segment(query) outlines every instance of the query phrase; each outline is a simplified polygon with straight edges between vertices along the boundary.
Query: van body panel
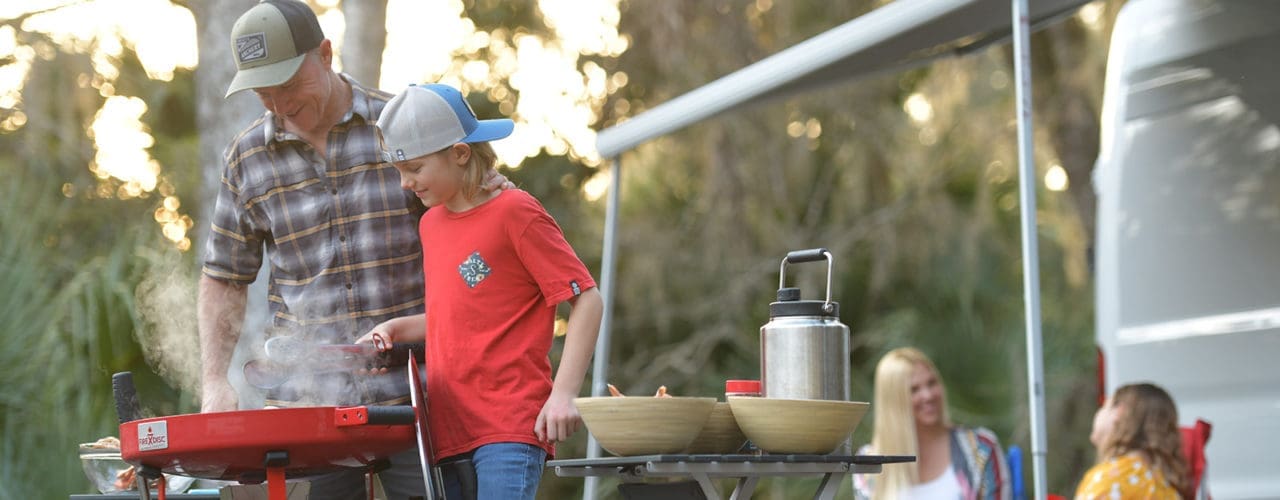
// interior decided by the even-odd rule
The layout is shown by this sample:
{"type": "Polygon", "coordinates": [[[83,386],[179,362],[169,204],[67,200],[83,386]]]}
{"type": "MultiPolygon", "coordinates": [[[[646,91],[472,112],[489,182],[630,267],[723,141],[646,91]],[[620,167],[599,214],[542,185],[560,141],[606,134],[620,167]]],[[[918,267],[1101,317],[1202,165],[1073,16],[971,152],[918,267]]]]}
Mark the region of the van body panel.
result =
{"type": "Polygon", "coordinates": [[[1178,404],[1183,426],[1202,418],[1214,424],[1208,447],[1207,490],[1216,498],[1280,498],[1280,462],[1273,458],[1280,448],[1280,126],[1280,2],[1268,0],[1130,0],[1120,12],[1113,32],[1104,99],[1101,148],[1093,179],[1099,202],[1096,259],[1097,341],[1102,352],[1107,393],[1128,382],[1151,381],[1169,390],[1178,404]]]}

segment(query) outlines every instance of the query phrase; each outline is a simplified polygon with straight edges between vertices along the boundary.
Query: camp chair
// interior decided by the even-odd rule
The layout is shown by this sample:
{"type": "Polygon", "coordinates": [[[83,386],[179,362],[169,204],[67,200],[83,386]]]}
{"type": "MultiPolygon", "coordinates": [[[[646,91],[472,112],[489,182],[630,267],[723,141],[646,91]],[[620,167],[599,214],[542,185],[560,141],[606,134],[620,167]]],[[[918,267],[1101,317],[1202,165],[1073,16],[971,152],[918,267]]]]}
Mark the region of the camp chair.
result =
{"type": "Polygon", "coordinates": [[[1022,450],[1017,444],[1009,446],[1006,456],[1008,464],[1010,475],[1011,496],[1012,500],[1025,500],[1025,496],[1022,457],[1022,450]]]}
{"type": "Polygon", "coordinates": [[[1191,485],[1196,499],[1212,500],[1207,488],[1207,483],[1204,479],[1207,463],[1205,452],[1205,447],[1210,437],[1212,426],[1209,422],[1198,418],[1193,426],[1185,427],[1180,427],[1184,456],[1187,462],[1191,485]]]}

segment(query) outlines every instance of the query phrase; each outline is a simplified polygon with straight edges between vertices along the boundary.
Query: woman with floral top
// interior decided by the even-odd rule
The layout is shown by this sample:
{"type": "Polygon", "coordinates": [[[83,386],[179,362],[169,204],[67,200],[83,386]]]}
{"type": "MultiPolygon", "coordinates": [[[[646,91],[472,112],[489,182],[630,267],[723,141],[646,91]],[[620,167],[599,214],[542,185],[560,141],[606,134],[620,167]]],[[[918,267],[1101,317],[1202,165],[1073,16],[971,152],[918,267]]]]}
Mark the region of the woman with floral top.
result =
{"type": "Polygon", "coordinates": [[[1096,413],[1090,438],[1098,453],[1098,463],[1083,476],[1075,495],[1075,499],[1100,499],[1139,498],[1155,500],[1191,498],[1187,476],[1187,467],[1183,457],[1176,405],[1166,391],[1153,384],[1144,383],[1121,386],[1096,413]]]}

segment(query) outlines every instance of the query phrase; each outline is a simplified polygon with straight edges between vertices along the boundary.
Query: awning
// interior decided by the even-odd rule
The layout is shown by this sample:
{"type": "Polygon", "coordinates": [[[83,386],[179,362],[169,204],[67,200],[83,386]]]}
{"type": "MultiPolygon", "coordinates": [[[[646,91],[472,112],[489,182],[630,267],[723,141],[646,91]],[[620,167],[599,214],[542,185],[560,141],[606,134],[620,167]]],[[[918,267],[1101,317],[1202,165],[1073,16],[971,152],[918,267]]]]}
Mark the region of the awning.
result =
{"type": "MultiPolygon", "coordinates": [[[[883,72],[895,72],[920,66],[940,57],[962,55],[1009,39],[1011,32],[1011,9],[1009,0],[897,0],[644,112],[618,125],[601,131],[597,137],[597,150],[602,158],[612,158],[644,142],[749,103],[754,104],[883,72]]],[[[1072,13],[1087,0],[1030,0],[1031,22],[1034,28],[1072,13]]]]}

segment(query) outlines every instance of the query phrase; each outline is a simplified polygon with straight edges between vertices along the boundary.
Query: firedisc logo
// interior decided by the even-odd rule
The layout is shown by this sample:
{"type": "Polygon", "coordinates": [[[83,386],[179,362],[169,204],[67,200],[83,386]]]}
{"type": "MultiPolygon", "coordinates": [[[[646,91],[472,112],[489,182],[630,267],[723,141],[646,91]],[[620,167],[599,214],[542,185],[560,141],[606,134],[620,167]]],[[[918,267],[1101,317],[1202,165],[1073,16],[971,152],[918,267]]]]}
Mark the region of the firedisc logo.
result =
{"type": "Polygon", "coordinates": [[[158,421],[138,426],[138,447],[139,451],[155,450],[168,448],[167,421],[158,421]]]}

